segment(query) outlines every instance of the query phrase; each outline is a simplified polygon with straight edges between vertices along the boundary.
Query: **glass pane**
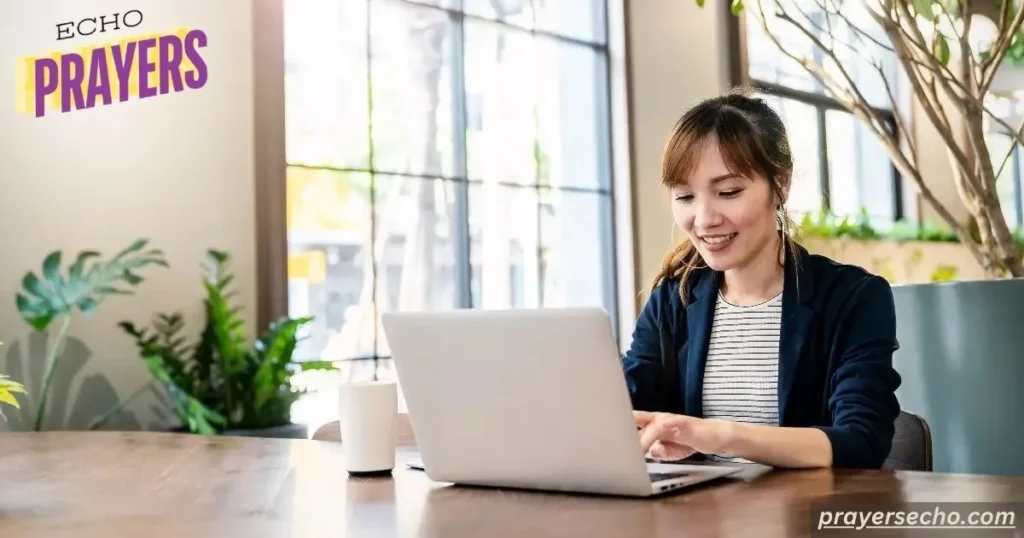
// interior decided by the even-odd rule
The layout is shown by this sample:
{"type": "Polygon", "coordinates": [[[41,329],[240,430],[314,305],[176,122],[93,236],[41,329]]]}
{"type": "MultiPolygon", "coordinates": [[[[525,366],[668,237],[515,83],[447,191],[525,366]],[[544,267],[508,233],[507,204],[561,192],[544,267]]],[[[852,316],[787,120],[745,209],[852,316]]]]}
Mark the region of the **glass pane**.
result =
{"type": "Polygon", "coordinates": [[[485,18],[526,28],[532,28],[534,23],[534,13],[531,0],[463,0],[464,12],[468,15],[485,18]]]}
{"type": "Polygon", "coordinates": [[[596,189],[608,188],[607,137],[609,128],[606,120],[608,109],[604,63],[592,48],[547,39],[539,39],[536,69],[540,85],[538,96],[538,117],[539,140],[535,157],[539,185],[568,186],[596,189]]]}
{"type": "Polygon", "coordinates": [[[371,18],[371,41],[373,144],[374,170],[445,177],[453,175],[453,127],[452,75],[453,27],[446,12],[397,0],[373,0],[371,18]]]}
{"type": "MultiPolygon", "coordinates": [[[[377,266],[376,296],[380,312],[397,311],[450,309],[457,306],[457,284],[454,279],[456,264],[455,234],[459,225],[452,217],[455,198],[455,183],[443,180],[377,175],[375,179],[376,209],[375,238],[377,266]]],[[[378,325],[378,342],[377,351],[380,356],[390,356],[390,351],[384,334],[378,325]]]]}
{"type": "Polygon", "coordinates": [[[288,280],[289,314],[293,316],[316,316],[308,328],[308,339],[301,342],[296,357],[340,360],[374,355],[373,324],[366,322],[361,314],[372,309],[371,295],[372,275],[368,253],[370,238],[370,210],[369,191],[370,179],[368,174],[289,168],[287,177],[286,220],[288,243],[288,280]]]}
{"type": "Polygon", "coordinates": [[[614,275],[615,261],[612,250],[613,236],[611,199],[608,195],[597,193],[543,189],[541,196],[541,214],[543,307],[601,306],[614,316],[614,275]]]}
{"type": "Polygon", "coordinates": [[[844,79],[837,66],[800,28],[810,31],[824,43],[830,43],[841,63],[869,102],[876,107],[891,108],[891,100],[882,78],[873,64],[878,63],[882,68],[896,98],[901,96],[901,66],[884,31],[873,19],[864,2],[842,2],[842,17],[832,9],[826,13],[820,0],[756,0],[747,4],[745,19],[750,76],[757,80],[775,83],[791,88],[822,93],[824,88],[795,60],[785,53],[820,64],[840,82],[844,79]],[[800,26],[775,15],[779,8],[800,26]]]}
{"type": "Polygon", "coordinates": [[[895,219],[894,194],[895,173],[889,156],[883,145],[859,119],[844,111],[830,111],[826,111],[826,128],[830,189],[830,206],[836,215],[857,216],[864,208],[872,220],[890,223],[895,219]]]}
{"type": "MultiPolygon", "coordinates": [[[[797,61],[782,53],[771,37],[776,39],[792,54],[800,58],[813,58],[816,50],[814,44],[795,26],[775,16],[776,0],[755,0],[747,3],[744,10],[749,74],[754,79],[806,91],[819,91],[819,84],[797,61]],[[768,29],[767,34],[764,28],[766,24],[768,29]]],[[[801,15],[792,0],[788,1],[783,0],[783,4],[794,19],[806,27],[809,23],[808,17],[801,15]]],[[[809,16],[817,18],[821,14],[814,7],[815,2],[811,0],[799,0],[798,6],[809,16]]]]}
{"type": "Polygon", "coordinates": [[[287,0],[284,8],[286,125],[286,149],[288,163],[345,168],[367,168],[369,164],[369,148],[366,45],[366,2],[311,2],[307,0],[287,0]]]}
{"type": "Polygon", "coordinates": [[[549,0],[535,3],[537,29],[543,31],[594,43],[602,43],[606,42],[605,29],[605,0],[549,0]]]}
{"type": "Polygon", "coordinates": [[[820,175],[821,153],[818,132],[818,122],[817,109],[811,105],[797,101],[776,96],[763,96],[781,117],[786,126],[794,162],[794,174],[786,208],[793,218],[799,220],[804,213],[816,213],[822,208],[822,197],[820,175]]]}
{"type": "MultiPolygon", "coordinates": [[[[881,26],[875,22],[868,10],[865,2],[845,2],[842,10],[843,18],[831,12],[824,28],[832,27],[832,35],[835,42],[834,49],[843,66],[856,83],[856,87],[873,106],[884,108],[892,108],[892,101],[884,81],[888,81],[894,98],[899,99],[902,91],[901,65],[895,53],[891,49],[890,41],[881,26]],[[885,76],[884,80],[874,64],[881,66],[885,76]]],[[[834,62],[829,61],[826,66],[839,81],[842,76],[834,62]]]]}
{"type": "Polygon", "coordinates": [[[1003,133],[996,133],[988,132],[985,137],[993,165],[993,171],[999,174],[996,181],[997,196],[999,200],[1004,217],[1011,229],[1019,227],[1020,218],[1017,213],[1017,184],[1021,174],[1018,148],[1016,158],[1012,154],[1007,161],[1006,157],[1014,145],[1011,136],[1003,133]],[[1004,166],[1000,173],[1000,165],[1004,166]]]}
{"type": "Polygon", "coordinates": [[[466,138],[469,177],[473,179],[518,184],[534,184],[536,180],[537,111],[536,106],[536,55],[533,38],[527,33],[507,30],[496,24],[466,20],[465,25],[465,81],[467,128],[466,138]]]}
{"type": "Polygon", "coordinates": [[[537,191],[531,188],[491,184],[471,184],[469,192],[469,211],[470,249],[472,272],[472,305],[476,308],[494,309],[509,308],[534,308],[538,306],[539,286],[537,191]]]}

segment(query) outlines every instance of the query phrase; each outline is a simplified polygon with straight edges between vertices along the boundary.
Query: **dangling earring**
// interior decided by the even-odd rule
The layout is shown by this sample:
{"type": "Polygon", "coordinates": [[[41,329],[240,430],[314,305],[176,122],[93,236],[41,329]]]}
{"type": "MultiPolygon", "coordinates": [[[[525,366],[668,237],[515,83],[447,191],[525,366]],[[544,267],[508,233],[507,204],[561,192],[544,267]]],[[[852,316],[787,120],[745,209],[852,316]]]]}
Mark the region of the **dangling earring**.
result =
{"type": "Polygon", "coordinates": [[[785,265],[786,255],[786,250],[788,246],[789,234],[789,228],[786,210],[784,204],[779,204],[777,210],[777,219],[780,225],[781,233],[779,251],[780,264],[785,265]]]}

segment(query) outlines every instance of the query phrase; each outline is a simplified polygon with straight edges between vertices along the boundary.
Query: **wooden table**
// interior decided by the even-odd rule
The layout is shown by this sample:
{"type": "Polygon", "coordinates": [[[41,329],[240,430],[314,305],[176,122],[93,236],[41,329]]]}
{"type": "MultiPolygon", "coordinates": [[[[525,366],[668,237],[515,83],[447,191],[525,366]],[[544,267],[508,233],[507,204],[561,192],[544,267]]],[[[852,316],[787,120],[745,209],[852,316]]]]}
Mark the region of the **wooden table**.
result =
{"type": "MultiPolygon", "coordinates": [[[[818,500],[854,495],[889,501],[1024,501],[1024,479],[879,471],[776,471],[749,481],[731,480],[652,500],[472,488],[433,483],[423,473],[399,467],[387,478],[349,478],[344,470],[342,444],[329,441],[212,437],[150,432],[0,433],[0,537],[225,537],[385,537],[389,536],[519,538],[558,536],[642,538],[694,536],[755,537],[811,536],[810,505],[818,500]]],[[[402,446],[397,456],[400,463],[415,450],[402,446]]],[[[870,537],[892,535],[873,531],[857,535],[870,537]]]]}

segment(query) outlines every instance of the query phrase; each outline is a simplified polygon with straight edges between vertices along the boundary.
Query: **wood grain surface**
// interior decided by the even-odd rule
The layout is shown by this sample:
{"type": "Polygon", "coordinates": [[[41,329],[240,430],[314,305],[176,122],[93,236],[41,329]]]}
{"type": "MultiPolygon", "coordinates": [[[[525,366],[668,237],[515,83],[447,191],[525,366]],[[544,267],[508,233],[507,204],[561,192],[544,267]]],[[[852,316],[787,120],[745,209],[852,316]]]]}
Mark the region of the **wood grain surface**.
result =
{"type": "MultiPolygon", "coordinates": [[[[401,462],[415,454],[415,447],[399,447],[395,472],[385,478],[350,478],[344,470],[343,444],[329,441],[218,437],[149,432],[54,432],[0,434],[0,537],[242,537],[472,537],[501,538],[579,536],[602,538],[716,536],[730,537],[839,536],[811,532],[811,510],[816,502],[851,498],[890,502],[925,501],[1024,501],[1024,478],[873,471],[774,471],[753,480],[729,479],[651,500],[477,488],[434,483],[421,472],[404,469],[401,462]]],[[[895,530],[863,533],[857,536],[932,535],[895,530]]]]}

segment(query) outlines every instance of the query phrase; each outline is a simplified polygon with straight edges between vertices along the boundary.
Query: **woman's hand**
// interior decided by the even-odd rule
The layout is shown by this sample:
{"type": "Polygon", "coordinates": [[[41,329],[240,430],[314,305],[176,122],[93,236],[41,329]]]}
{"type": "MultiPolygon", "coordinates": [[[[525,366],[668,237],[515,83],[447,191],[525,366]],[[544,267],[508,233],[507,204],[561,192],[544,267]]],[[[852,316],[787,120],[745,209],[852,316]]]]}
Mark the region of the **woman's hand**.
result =
{"type": "Polygon", "coordinates": [[[654,459],[669,461],[684,459],[696,453],[712,454],[722,452],[728,444],[731,430],[729,422],[713,419],[704,419],[668,413],[653,413],[635,410],[634,414],[637,425],[640,429],[640,440],[642,449],[654,459]]]}
{"type": "Polygon", "coordinates": [[[705,419],[667,413],[633,412],[639,430],[642,449],[656,459],[669,461],[683,459],[695,453],[712,454],[727,454],[772,466],[799,468],[828,467],[832,465],[833,451],[830,439],[820,428],[804,427],[784,427],[738,422],[716,419],[705,419]]]}

